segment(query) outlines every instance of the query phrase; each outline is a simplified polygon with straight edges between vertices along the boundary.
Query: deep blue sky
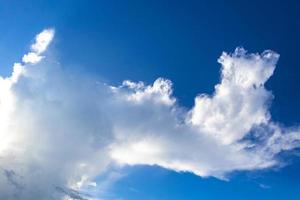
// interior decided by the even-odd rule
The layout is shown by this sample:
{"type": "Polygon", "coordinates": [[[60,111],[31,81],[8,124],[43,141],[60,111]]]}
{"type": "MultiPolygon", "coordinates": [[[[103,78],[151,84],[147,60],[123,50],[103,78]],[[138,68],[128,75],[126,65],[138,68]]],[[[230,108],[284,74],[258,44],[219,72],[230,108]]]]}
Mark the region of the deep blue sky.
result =
{"type": "MultiPolygon", "coordinates": [[[[199,93],[212,93],[214,84],[218,83],[220,66],[216,61],[223,51],[232,51],[238,46],[242,46],[252,52],[260,52],[266,49],[271,49],[278,52],[281,56],[275,73],[267,84],[268,88],[273,91],[275,97],[271,109],[273,119],[288,125],[297,125],[300,121],[300,95],[298,87],[300,83],[299,75],[300,71],[299,56],[300,36],[300,1],[217,1],[213,0],[201,1],[168,1],[164,0],[154,1],[132,0],[66,1],[32,1],[0,0],[0,74],[8,74],[13,62],[18,61],[28,48],[29,43],[34,35],[46,27],[54,27],[57,33],[54,45],[61,63],[64,67],[98,76],[116,85],[125,79],[142,80],[150,83],[158,77],[165,77],[171,79],[174,84],[175,95],[179,100],[180,104],[188,107],[192,105],[194,96],[199,93]]],[[[212,178],[204,179],[188,174],[180,174],[159,168],[141,167],[130,168],[127,177],[121,180],[112,188],[112,192],[125,199],[161,200],[168,199],[300,199],[300,161],[293,157],[287,156],[292,165],[277,171],[273,170],[247,173],[234,173],[230,182],[220,181],[212,178]],[[260,188],[259,184],[263,184],[268,188],[260,188]]]]}

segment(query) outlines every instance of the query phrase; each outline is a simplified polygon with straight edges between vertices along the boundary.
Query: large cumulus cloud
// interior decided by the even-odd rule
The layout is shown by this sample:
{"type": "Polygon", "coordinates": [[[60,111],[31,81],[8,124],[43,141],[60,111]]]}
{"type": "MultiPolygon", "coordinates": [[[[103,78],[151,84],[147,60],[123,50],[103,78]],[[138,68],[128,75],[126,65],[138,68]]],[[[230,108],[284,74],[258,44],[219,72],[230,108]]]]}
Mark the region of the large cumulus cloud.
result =
{"type": "Polygon", "coordinates": [[[233,54],[223,53],[218,61],[221,65],[221,79],[212,95],[200,94],[195,99],[195,105],[189,110],[178,105],[176,99],[172,94],[172,81],[160,78],[150,85],[146,85],[142,82],[125,81],[119,86],[111,86],[93,78],[65,71],[56,61],[43,55],[54,36],[54,29],[46,29],[38,35],[29,52],[23,56],[22,62],[14,64],[12,76],[0,78],[0,199],[97,199],[86,194],[80,194],[80,189],[86,186],[96,186],[91,182],[97,175],[105,173],[112,165],[134,165],[138,164],[157,165],[176,171],[188,171],[200,176],[212,176],[225,179],[228,173],[237,170],[255,170],[280,165],[277,156],[280,152],[293,149],[300,146],[300,132],[298,128],[288,128],[280,126],[273,121],[268,110],[273,97],[271,92],[266,90],[264,84],[273,74],[279,55],[271,51],[266,51],[261,54],[250,54],[238,47],[233,54]]]}

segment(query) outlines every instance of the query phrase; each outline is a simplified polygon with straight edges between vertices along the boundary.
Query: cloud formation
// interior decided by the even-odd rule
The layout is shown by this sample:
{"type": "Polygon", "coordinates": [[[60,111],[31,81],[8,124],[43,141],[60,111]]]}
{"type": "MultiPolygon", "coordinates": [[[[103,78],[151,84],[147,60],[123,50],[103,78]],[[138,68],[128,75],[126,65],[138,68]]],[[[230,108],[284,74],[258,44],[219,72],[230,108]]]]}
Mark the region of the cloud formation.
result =
{"type": "Polygon", "coordinates": [[[46,29],[41,32],[41,33],[37,35],[35,39],[37,41],[32,45],[31,46],[31,51],[23,56],[22,61],[25,63],[29,63],[34,64],[39,62],[43,58],[41,55],[47,48],[48,46],[51,42],[54,36],[54,29],[46,29]]]}
{"type": "Polygon", "coordinates": [[[271,92],[266,90],[264,84],[273,74],[279,55],[271,51],[266,51],[261,54],[251,54],[238,47],[233,54],[223,53],[218,61],[221,65],[221,79],[213,95],[201,94],[195,98],[195,105],[189,110],[178,105],[176,99],[172,94],[172,81],[160,78],[150,85],[146,85],[142,82],[125,81],[119,86],[110,86],[98,80],[82,75],[70,74],[60,67],[58,63],[44,57],[43,55],[54,36],[54,29],[47,29],[37,35],[29,53],[25,54],[21,63],[15,63],[11,77],[0,77],[0,199],[57,199],[98,199],[80,192],[83,187],[96,187],[97,183],[91,182],[97,175],[106,173],[112,165],[135,165],[139,164],[156,165],[172,170],[190,172],[200,176],[212,176],[225,179],[228,173],[238,170],[254,170],[267,168],[281,164],[276,158],[280,152],[293,149],[300,146],[300,132],[298,128],[289,128],[283,127],[272,121],[269,111],[270,103],[273,97],[271,92]]]}

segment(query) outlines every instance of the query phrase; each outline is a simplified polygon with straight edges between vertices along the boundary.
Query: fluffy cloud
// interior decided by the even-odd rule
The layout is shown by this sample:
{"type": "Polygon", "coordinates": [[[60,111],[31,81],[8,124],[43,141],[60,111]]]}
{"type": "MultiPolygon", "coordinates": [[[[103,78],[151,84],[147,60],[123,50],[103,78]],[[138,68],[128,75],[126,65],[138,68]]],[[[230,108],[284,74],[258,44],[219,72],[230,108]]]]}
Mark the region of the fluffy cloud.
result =
{"type": "Polygon", "coordinates": [[[31,46],[31,51],[23,56],[22,61],[25,63],[29,63],[34,64],[39,62],[43,58],[41,55],[47,48],[48,46],[51,42],[54,36],[54,29],[46,29],[43,31],[35,37],[36,42],[32,45],[31,46]]]}
{"type": "Polygon", "coordinates": [[[218,61],[222,66],[220,83],[215,86],[215,92],[211,95],[201,94],[196,97],[194,107],[188,110],[177,104],[176,98],[172,96],[172,82],[162,78],[157,79],[152,85],[146,85],[142,82],[135,83],[127,80],[120,86],[109,86],[98,80],[82,75],[71,74],[65,71],[54,61],[43,56],[54,35],[54,29],[46,29],[37,36],[30,52],[23,57],[23,62],[14,64],[12,76],[4,78],[0,76],[0,199],[7,199],[81,199],[97,199],[87,194],[79,193],[83,187],[96,187],[97,183],[91,182],[97,175],[105,173],[114,165],[135,165],[139,164],[156,165],[177,171],[188,171],[200,176],[212,176],[225,179],[228,173],[237,170],[255,170],[271,167],[281,163],[276,159],[278,153],[295,148],[300,146],[300,132],[298,128],[293,129],[282,127],[272,121],[268,108],[272,99],[272,93],[265,88],[264,84],[273,74],[279,55],[271,51],[266,51],[261,54],[249,54],[240,47],[232,54],[223,53],[218,61]]]}

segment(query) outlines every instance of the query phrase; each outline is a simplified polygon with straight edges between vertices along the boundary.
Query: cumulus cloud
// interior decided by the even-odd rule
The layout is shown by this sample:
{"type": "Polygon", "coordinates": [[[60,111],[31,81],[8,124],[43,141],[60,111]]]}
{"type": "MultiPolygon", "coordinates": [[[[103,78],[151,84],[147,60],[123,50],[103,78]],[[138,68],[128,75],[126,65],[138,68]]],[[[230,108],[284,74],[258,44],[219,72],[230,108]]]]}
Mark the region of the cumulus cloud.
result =
{"type": "Polygon", "coordinates": [[[37,41],[32,45],[31,46],[31,51],[23,56],[22,61],[25,63],[29,63],[34,64],[39,62],[43,58],[41,55],[47,48],[48,46],[51,42],[54,36],[54,29],[46,29],[41,32],[41,33],[37,35],[35,39],[37,41]]]}
{"type": "Polygon", "coordinates": [[[0,78],[0,199],[7,199],[82,199],[98,199],[82,192],[82,188],[99,186],[92,180],[97,176],[108,172],[111,166],[134,165],[142,164],[149,165],[157,165],[172,170],[190,172],[200,176],[213,176],[224,180],[229,172],[240,170],[254,170],[267,168],[281,164],[277,159],[278,153],[300,147],[300,132],[298,128],[283,127],[272,121],[269,111],[270,103],[273,97],[271,92],[264,87],[265,82],[272,76],[279,54],[268,50],[260,54],[247,53],[243,48],[237,48],[233,54],[223,53],[218,61],[221,65],[221,79],[212,95],[200,94],[195,99],[195,105],[189,110],[180,106],[172,94],[172,81],[160,78],[150,85],[140,82],[125,81],[119,86],[110,86],[93,78],[67,72],[56,62],[43,56],[54,35],[54,29],[47,29],[37,35],[29,53],[25,54],[21,63],[14,64],[12,76],[0,78]]]}

